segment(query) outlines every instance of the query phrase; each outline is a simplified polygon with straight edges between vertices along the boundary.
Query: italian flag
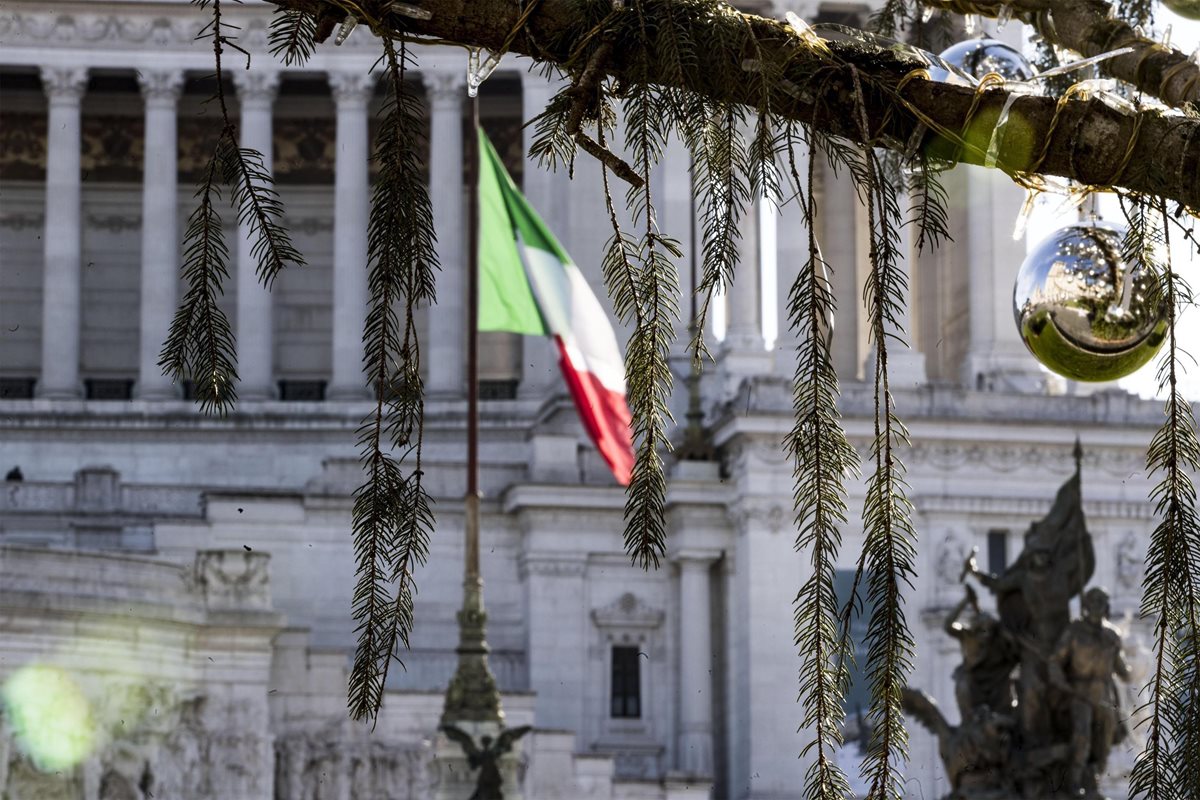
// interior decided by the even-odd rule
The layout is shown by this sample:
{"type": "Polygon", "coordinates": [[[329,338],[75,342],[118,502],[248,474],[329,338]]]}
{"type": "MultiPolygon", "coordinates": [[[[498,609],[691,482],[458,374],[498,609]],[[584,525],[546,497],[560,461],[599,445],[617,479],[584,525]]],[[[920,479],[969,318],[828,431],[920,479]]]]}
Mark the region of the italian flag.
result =
{"type": "Polygon", "coordinates": [[[629,485],[634,459],[630,412],[627,404],[623,362],[612,326],[584,276],[515,185],[483,131],[478,130],[480,161],[479,186],[479,287],[478,330],[501,331],[552,337],[558,349],[561,369],[585,429],[621,485],[629,485]]]}

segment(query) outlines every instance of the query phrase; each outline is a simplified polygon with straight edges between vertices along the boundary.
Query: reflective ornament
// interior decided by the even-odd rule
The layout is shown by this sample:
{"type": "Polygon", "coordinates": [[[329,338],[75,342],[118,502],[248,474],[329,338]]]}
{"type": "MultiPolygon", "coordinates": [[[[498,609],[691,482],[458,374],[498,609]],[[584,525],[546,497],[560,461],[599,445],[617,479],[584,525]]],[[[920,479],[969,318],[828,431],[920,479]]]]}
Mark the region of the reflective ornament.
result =
{"type": "Polygon", "coordinates": [[[1130,375],[1153,358],[1165,339],[1168,323],[1154,273],[1143,269],[1133,270],[1121,257],[1123,230],[1106,222],[1065,226],[1040,243],[1027,257],[1019,270],[1014,291],[1014,313],[1019,333],[1031,353],[1047,368],[1069,379],[1092,382],[1111,381],[1130,375]]]}
{"type": "MultiPolygon", "coordinates": [[[[1008,81],[1027,81],[1033,78],[1035,71],[1030,63],[1020,51],[1004,42],[985,36],[955,44],[941,53],[940,58],[979,80],[989,73],[995,72],[1008,81]]],[[[930,74],[936,80],[946,80],[935,75],[930,74]]]]}
{"type": "Polygon", "coordinates": [[[1163,0],[1163,5],[1178,15],[1185,18],[1193,20],[1200,20],[1200,0],[1163,0]]]}

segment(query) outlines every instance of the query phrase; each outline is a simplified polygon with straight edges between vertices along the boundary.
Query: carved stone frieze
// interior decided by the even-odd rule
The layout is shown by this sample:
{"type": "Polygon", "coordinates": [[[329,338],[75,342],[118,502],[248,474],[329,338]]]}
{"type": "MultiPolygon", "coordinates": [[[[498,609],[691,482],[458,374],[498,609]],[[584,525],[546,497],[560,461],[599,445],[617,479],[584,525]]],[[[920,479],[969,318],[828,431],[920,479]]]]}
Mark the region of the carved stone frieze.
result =
{"type": "Polygon", "coordinates": [[[651,607],[633,593],[626,592],[609,605],[595,609],[590,613],[596,625],[603,628],[658,628],[665,618],[665,611],[651,607]]]}

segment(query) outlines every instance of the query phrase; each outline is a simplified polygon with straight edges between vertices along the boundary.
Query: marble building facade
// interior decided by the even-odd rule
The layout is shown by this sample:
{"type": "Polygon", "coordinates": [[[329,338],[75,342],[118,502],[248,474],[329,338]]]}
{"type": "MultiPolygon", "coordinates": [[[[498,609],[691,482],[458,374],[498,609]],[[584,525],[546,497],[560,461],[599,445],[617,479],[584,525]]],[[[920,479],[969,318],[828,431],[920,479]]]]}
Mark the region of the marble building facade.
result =
{"type": "MultiPolygon", "coordinates": [[[[371,140],[380,91],[368,70],[378,56],[365,30],[339,48],[324,46],[301,68],[285,68],[266,54],[267,4],[253,1],[229,10],[255,60],[249,72],[231,65],[229,91],[243,143],[267,154],[306,266],[281,276],[271,293],[260,288],[236,213],[223,214],[234,267],[224,300],[237,334],[241,403],[228,417],[203,416],[158,370],[158,353],[179,295],[180,242],[213,129],[211,50],[193,39],[203,22],[184,0],[12,2],[0,15],[0,472],[19,467],[23,480],[0,483],[0,683],[29,664],[61,667],[93,702],[96,744],[66,775],[43,774],[0,727],[0,795],[12,798],[195,798],[335,800],[433,797],[438,779],[434,735],[454,657],[462,553],[465,201],[462,186],[465,54],[452,48],[422,49],[412,86],[424,96],[430,134],[427,167],[442,260],[436,309],[421,316],[427,351],[427,474],[438,520],[429,563],[418,572],[417,629],[374,732],[345,720],[345,674],[352,645],[350,495],[361,480],[353,435],[367,408],[360,366],[371,140]]],[[[667,560],[654,572],[634,568],[622,551],[623,497],[578,424],[546,341],[491,333],[482,338],[482,553],[492,658],[510,723],[535,725],[520,757],[527,799],[773,800],[798,798],[806,767],[790,606],[807,564],[793,548],[791,471],[780,445],[791,424],[791,346],[783,300],[808,247],[797,212],[764,205],[746,218],[738,280],[724,301],[722,338],[701,386],[718,460],[672,466],[667,560]]],[[[1116,616],[1136,609],[1146,537],[1153,526],[1143,454],[1161,410],[1115,388],[1082,393],[1048,379],[1025,354],[1010,319],[1011,283],[1026,247],[1009,235],[1023,195],[1005,179],[973,169],[948,174],[955,241],[932,254],[910,253],[909,349],[893,355],[893,387],[914,443],[905,455],[919,538],[919,578],[905,603],[919,645],[914,679],[952,713],[956,644],[940,631],[969,549],[994,566],[1020,550],[1020,536],[1071,473],[1074,436],[1084,440],[1084,503],[1099,555],[1097,581],[1113,591],[1116,616]]],[[[526,193],[597,288],[606,235],[597,165],[581,158],[573,182],[525,162],[533,118],[556,89],[526,64],[507,59],[481,92],[482,120],[526,193]]],[[[862,379],[872,357],[857,300],[866,264],[866,219],[848,182],[820,164],[820,237],[841,299],[834,343],[848,433],[865,456],[870,436],[871,388],[862,379]]],[[[661,226],[689,247],[688,154],[672,144],[655,178],[661,226]]],[[[945,788],[931,737],[912,732],[911,797],[935,797],[945,788]]],[[[853,480],[841,567],[855,568],[864,485],[853,480]]],[[[858,8],[800,6],[807,18],[858,8]]]]}

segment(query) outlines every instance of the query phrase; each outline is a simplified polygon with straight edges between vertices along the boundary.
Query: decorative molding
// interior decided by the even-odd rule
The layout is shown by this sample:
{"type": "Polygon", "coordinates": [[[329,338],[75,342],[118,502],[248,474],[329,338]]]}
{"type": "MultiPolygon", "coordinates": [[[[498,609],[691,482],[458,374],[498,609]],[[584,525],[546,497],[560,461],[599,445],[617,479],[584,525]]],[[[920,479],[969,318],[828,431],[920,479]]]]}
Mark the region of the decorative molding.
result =
{"type": "Polygon", "coordinates": [[[534,575],[556,577],[581,577],[586,573],[587,565],[585,556],[571,557],[530,554],[522,554],[519,561],[519,573],[522,580],[527,579],[529,575],[534,575]]]}
{"type": "Polygon", "coordinates": [[[44,228],[44,216],[40,214],[26,213],[5,213],[0,215],[0,228],[3,228],[16,231],[27,230],[39,230],[44,228]]]}
{"type": "MultiPolygon", "coordinates": [[[[1044,515],[1052,504],[1052,497],[1029,498],[977,496],[913,495],[910,499],[914,507],[924,516],[935,514],[976,514],[1027,518],[1032,521],[1044,515]]],[[[1146,502],[1126,501],[1085,501],[1083,505],[1087,517],[1115,519],[1148,520],[1153,518],[1154,510],[1152,505],[1146,502]]]]}
{"type": "Polygon", "coordinates": [[[87,225],[94,229],[106,231],[112,233],[119,233],[127,231],[140,231],[142,226],[142,219],[140,215],[134,214],[89,214],[86,218],[87,225]]]}
{"type": "Polygon", "coordinates": [[[652,608],[631,592],[626,592],[611,604],[592,610],[591,615],[593,620],[598,627],[613,629],[657,629],[663,622],[666,614],[663,610],[652,608]]]}
{"type": "Polygon", "coordinates": [[[182,70],[139,70],[137,75],[138,82],[147,104],[174,105],[180,97],[184,83],[184,74],[182,70]]]}
{"type": "Polygon", "coordinates": [[[88,69],[83,67],[70,67],[46,66],[41,68],[41,78],[44,91],[52,103],[64,101],[78,103],[81,99],[86,90],[88,79],[88,69]]]}
{"type": "Polygon", "coordinates": [[[285,223],[290,230],[299,232],[311,236],[323,233],[333,232],[334,228],[334,223],[331,218],[323,216],[310,216],[293,219],[291,218],[285,218],[285,223]]]}
{"type": "Polygon", "coordinates": [[[375,74],[364,71],[330,71],[327,75],[332,95],[339,109],[344,106],[352,107],[365,106],[374,94],[378,78],[375,74]]]}

